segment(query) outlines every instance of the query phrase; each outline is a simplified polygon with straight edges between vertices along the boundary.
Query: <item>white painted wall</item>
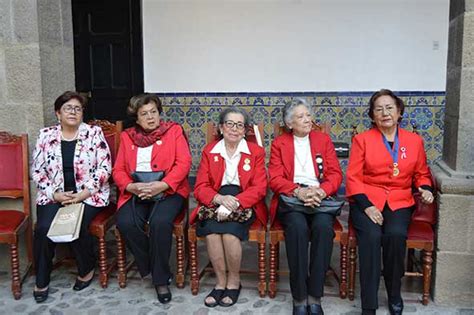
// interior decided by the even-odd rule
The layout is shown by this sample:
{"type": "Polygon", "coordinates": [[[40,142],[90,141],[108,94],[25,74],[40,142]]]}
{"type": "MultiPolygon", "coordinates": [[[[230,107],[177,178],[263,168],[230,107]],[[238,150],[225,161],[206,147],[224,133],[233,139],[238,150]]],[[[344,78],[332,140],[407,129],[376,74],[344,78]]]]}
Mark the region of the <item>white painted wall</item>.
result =
{"type": "Polygon", "coordinates": [[[175,0],[143,0],[143,19],[145,90],[156,92],[241,92],[290,91],[370,91],[385,87],[399,91],[445,91],[447,50],[449,0],[175,0]],[[439,46],[437,50],[433,49],[435,40],[439,46]]]}

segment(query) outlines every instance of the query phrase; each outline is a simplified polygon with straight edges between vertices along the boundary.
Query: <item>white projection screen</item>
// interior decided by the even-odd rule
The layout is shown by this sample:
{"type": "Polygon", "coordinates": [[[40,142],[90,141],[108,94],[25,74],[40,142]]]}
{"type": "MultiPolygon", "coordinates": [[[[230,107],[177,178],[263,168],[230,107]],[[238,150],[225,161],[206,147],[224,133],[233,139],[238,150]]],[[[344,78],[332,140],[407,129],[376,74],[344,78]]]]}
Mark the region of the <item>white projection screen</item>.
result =
{"type": "Polygon", "coordinates": [[[285,92],[308,91],[371,91],[385,86],[398,91],[445,91],[449,4],[447,0],[233,0],[142,0],[145,90],[151,92],[285,92]]]}

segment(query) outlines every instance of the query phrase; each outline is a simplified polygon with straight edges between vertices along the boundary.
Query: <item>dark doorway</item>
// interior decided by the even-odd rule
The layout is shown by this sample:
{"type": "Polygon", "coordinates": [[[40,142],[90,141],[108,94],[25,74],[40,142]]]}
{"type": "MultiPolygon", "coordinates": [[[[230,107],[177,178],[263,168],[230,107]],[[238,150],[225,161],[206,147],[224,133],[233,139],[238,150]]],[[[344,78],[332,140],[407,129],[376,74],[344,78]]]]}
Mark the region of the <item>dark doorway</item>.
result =
{"type": "Polygon", "coordinates": [[[72,0],[76,89],[90,98],[85,115],[85,119],[107,119],[112,121],[125,119],[126,115],[125,109],[130,96],[143,92],[143,67],[141,14],[140,1],[132,0],[72,0]]]}

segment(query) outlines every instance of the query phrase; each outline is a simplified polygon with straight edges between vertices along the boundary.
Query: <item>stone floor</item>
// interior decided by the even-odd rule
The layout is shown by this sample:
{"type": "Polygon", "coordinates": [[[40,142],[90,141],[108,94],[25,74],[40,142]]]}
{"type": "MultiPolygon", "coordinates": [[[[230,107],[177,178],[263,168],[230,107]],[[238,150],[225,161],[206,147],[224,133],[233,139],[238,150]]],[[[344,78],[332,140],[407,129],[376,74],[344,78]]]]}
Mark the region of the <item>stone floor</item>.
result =
{"type": "MultiPolygon", "coordinates": [[[[5,271],[0,271],[0,314],[152,314],[194,314],[198,315],[225,313],[234,314],[291,314],[292,300],[289,291],[288,276],[281,276],[279,284],[279,291],[275,299],[263,298],[258,297],[256,275],[246,274],[242,276],[243,289],[237,304],[229,308],[217,307],[213,309],[203,306],[203,300],[207,293],[212,289],[214,280],[212,274],[206,274],[201,281],[201,287],[197,296],[193,296],[190,291],[188,276],[185,289],[178,289],[172,284],[171,289],[173,297],[172,302],[166,305],[162,305],[157,301],[154,290],[149,279],[141,280],[132,269],[126,289],[120,289],[115,276],[111,279],[108,288],[102,289],[96,281],[88,288],[81,292],[74,292],[71,288],[75,278],[73,266],[63,267],[53,270],[49,298],[44,304],[36,304],[32,296],[32,291],[34,284],[34,276],[27,278],[23,285],[23,297],[19,300],[14,300],[11,294],[9,273],[5,271]]],[[[419,302],[421,280],[404,280],[403,294],[405,301],[405,314],[447,314],[474,315],[474,309],[467,309],[437,306],[432,300],[428,306],[424,306],[419,302]]],[[[324,314],[360,314],[360,300],[350,301],[346,299],[342,300],[337,295],[338,289],[336,280],[329,275],[325,287],[326,295],[323,300],[324,314]]],[[[256,267],[256,247],[252,244],[245,244],[243,269],[251,269],[256,267]]],[[[388,314],[383,286],[380,292],[380,306],[378,314],[388,314]]],[[[205,248],[202,243],[199,247],[200,262],[205,262],[205,248]]],[[[338,251],[336,245],[333,257],[333,265],[337,267],[338,251]]],[[[286,269],[286,257],[282,246],[282,269],[286,269]]],[[[171,257],[172,265],[174,266],[174,256],[171,257]]]]}
{"type": "MultiPolygon", "coordinates": [[[[215,281],[212,274],[205,274],[200,283],[200,289],[197,297],[191,294],[188,274],[185,289],[178,289],[174,284],[170,287],[173,295],[171,303],[164,305],[159,303],[150,279],[141,279],[132,268],[126,288],[120,289],[114,273],[110,279],[108,288],[102,290],[97,280],[82,292],[73,292],[72,287],[75,278],[74,265],[64,266],[54,270],[51,276],[50,293],[48,300],[42,304],[37,304],[31,295],[34,285],[34,276],[28,277],[23,284],[23,294],[21,300],[14,300],[10,290],[10,275],[3,260],[0,271],[0,314],[91,314],[191,314],[200,315],[226,313],[247,315],[258,314],[291,314],[292,302],[287,275],[281,275],[277,295],[273,300],[268,297],[260,298],[258,294],[256,274],[242,273],[242,283],[243,287],[238,303],[229,308],[218,307],[208,308],[204,306],[203,300],[213,287],[215,281]]],[[[421,314],[438,315],[445,314],[474,315],[474,309],[446,307],[442,307],[431,301],[427,307],[420,304],[422,279],[404,279],[403,290],[406,314],[421,314]]],[[[360,314],[360,301],[358,297],[353,301],[338,298],[338,284],[334,277],[328,275],[325,287],[325,296],[322,303],[326,315],[341,314],[353,315],[360,314]]],[[[256,270],[257,262],[257,246],[253,243],[244,243],[242,270],[256,270]]],[[[383,280],[381,282],[378,314],[388,314],[386,297],[384,295],[383,280]]],[[[208,262],[204,242],[198,242],[199,267],[208,262]]],[[[335,268],[335,273],[339,275],[339,246],[335,243],[331,266],[335,268]]],[[[285,245],[281,245],[280,258],[281,270],[287,270],[285,245]]],[[[114,254],[115,241],[111,233],[107,243],[110,256],[114,254]]],[[[172,268],[176,266],[175,253],[172,252],[170,262],[172,268]]],[[[341,218],[343,222],[347,222],[347,209],[344,209],[341,218]]],[[[65,245],[60,245],[58,256],[65,252],[65,245]]],[[[195,204],[193,198],[190,203],[195,204]]],[[[356,288],[356,295],[360,291],[356,288]]]]}

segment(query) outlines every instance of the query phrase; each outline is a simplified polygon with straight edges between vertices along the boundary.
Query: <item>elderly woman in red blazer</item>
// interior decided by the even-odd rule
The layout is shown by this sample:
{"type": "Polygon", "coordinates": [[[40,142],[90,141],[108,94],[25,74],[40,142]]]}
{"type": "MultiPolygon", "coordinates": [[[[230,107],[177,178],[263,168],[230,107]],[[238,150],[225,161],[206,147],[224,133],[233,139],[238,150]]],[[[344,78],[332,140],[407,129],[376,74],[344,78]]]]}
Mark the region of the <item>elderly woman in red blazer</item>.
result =
{"type": "Polygon", "coordinates": [[[331,214],[322,213],[308,214],[287,209],[283,209],[279,203],[279,195],[295,196],[309,206],[318,206],[325,197],[336,193],[342,181],[342,174],[332,141],[327,134],[312,130],[312,117],[309,106],[303,99],[296,99],[283,106],[283,122],[290,131],[283,134],[275,139],[272,144],[269,168],[270,179],[269,184],[274,193],[271,205],[271,214],[272,220],[276,214],[285,229],[285,241],[290,273],[290,285],[293,298],[293,314],[323,314],[321,299],[323,293],[325,274],[328,268],[332,252],[334,234],[333,227],[334,218],[331,214]],[[311,242],[310,256],[308,257],[308,243],[311,242]]]}
{"type": "Polygon", "coordinates": [[[265,150],[254,143],[248,142],[244,139],[246,129],[249,125],[249,115],[243,110],[232,106],[222,111],[219,116],[219,129],[222,139],[209,144],[204,148],[196,179],[194,195],[199,204],[191,216],[191,224],[197,220],[197,235],[206,237],[208,254],[217,278],[217,282],[214,288],[205,300],[205,305],[209,307],[220,305],[224,307],[229,307],[237,302],[241,290],[240,275],[240,266],[242,255],[241,240],[248,240],[248,231],[250,226],[255,219],[266,225],[267,221],[267,210],[264,202],[267,186],[267,177],[265,167],[265,150]],[[248,214],[242,221],[234,220],[233,216],[244,213],[248,214]],[[211,216],[201,216],[204,209],[212,212],[211,216]]]}
{"type": "Polygon", "coordinates": [[[188,144],[181,126],[173,122],[165,122],[160,120],[162,106],[159,98],[152,94],[143,94],[131,98],[127,110],[128,115],[135,120],[136,125],[122,132],[120,145],[116,161],[113,170],[113,178],[120,192],[118,203],[117,227],[125,240],[126,244],[133,254],[141,276],[144,277],[150,273],[160,302],[167,303],[171,300],[171,293],[168,286],[172,277],[169,264],[169,258],[171,249],[173,222],[182,209],[190,190],[187,178],[192,161],[188,144]],[[157,177],[151,181],[135,176],[139,173],[152,176],[159,172],[164,172],[162,178],[157,177]],[[145,226],[148,222],[148,233],[145,233],[145,226]]]}
{"type": "Polygon", "coordinates": [[[399,125],[404,109],[403,101],[390,90],[383,89],[374,93],[369,102],[369,115],[375,127],[354,137],[347,172],[347,195],[351,201],[350,217],[355,228],[359,247],[361,294],[363,314],[374,314],[378,306],[378,292],[381,269],[381,246],[383,250],[383,274],[388,297],[390,314],[403,314],[403,301],[401,297],[401,279],[404,274],[404,262],[406,247],[406,239],[414,204],[412,190],[413,184],[421,193],[422,201],[426,203],[433,202],[430,174],[427,165],[422,138],[414,133],[403,130],[399,125]]]}

